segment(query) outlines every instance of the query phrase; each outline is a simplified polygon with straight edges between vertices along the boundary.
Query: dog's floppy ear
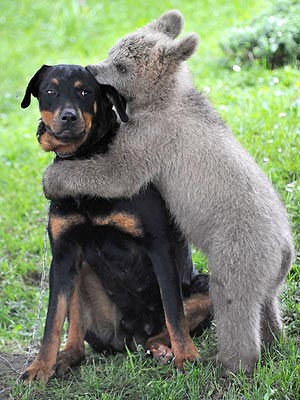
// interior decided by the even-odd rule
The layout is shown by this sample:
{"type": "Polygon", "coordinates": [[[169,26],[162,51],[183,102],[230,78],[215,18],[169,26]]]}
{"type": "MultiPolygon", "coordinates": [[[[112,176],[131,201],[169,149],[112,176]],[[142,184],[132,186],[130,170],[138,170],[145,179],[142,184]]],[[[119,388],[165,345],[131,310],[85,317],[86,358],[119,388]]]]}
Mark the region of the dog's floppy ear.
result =
{"type": "Polygon", "coordinates": [[[28,84],[24,97],[21,103],[21,107],[23,108],[27,108],[30,104],[31,100],[31,95],[32,95],[37,98],[39,85],[40,84],[42,77],[46,71],[47,70],[52,67],[47,65],[43,65],[35,74],[31,79],[28,84]]]}
{"type": "Polygon", "coordinates": [[[126,112],[126,101],[124,97],[118,93],[116,89],[109,85],[102,85],[101,83],[101,86],[105,92],[109,100],[113,105],[115,107],[118,114],[122,122],[128,122],[129,118],[126,112]]]}

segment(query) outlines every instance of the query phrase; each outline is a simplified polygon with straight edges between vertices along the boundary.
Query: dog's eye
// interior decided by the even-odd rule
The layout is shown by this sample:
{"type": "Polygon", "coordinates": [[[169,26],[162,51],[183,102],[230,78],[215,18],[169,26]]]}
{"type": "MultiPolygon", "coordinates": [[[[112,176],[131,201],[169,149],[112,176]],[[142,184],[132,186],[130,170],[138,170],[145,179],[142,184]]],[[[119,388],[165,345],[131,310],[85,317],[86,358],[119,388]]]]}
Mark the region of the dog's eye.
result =
{"type": "Polygon", "coordinates": [[[47,92],[47,94],[51,96],[51,95],[55,95],[56,93],[54,90],[50,89],[48,89],[47,92]]]}
{"type": "Polygon", "coordinates": [[[83,97],[87,96],[89,92],[85,90],[81,90],[80,93],[81,96],[83,97]]]}
{"type": "Polygon", "coordinates": [[[125,66],[121,64],[117,64],[116,67],[117,68],[119,72],[123,73],[127,72],[127,70],[125,66]]]}

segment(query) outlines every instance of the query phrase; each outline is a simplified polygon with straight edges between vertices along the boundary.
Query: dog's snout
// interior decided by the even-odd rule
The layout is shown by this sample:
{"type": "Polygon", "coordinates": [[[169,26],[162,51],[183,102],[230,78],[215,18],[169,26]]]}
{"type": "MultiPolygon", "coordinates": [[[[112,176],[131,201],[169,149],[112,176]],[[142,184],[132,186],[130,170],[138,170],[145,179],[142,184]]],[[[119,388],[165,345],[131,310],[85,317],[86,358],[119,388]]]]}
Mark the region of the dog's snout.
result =
{"type": "Polygon", "coordinates": [[[60,121],[64,124],[70,124],[77,121],[78,116],[76,110],[74,109],[64,109],[61,114],[60,117],[60,121]]]}

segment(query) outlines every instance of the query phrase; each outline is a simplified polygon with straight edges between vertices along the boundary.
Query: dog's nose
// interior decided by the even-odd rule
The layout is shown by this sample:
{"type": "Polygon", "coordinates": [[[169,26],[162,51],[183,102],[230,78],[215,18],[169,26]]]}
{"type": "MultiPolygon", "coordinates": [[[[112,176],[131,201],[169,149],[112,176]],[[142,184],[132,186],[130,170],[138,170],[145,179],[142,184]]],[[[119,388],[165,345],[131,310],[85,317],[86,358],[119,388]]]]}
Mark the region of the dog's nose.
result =
{"type": "Polygon", "coordinates": [[[88,65],[84,68],[86,69],[94,76],[98,75],[97,74],[97,70],[95,66],[93,65],[88,65]]]}
{"type": "Polygon", "coordinates": [[[69,124],[77,121],[77,113],[75,109],[66,109],[61,113],[60,118],[61,122],[64,124],[69,124]]]}

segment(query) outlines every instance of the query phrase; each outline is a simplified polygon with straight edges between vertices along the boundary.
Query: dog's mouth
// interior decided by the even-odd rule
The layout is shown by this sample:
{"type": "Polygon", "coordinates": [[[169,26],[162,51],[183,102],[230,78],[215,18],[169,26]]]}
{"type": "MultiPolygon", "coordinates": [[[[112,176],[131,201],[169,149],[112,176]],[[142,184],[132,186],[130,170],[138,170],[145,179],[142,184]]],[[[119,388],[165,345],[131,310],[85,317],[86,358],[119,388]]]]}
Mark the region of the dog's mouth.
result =
{"type": "Polygon", "coordinates": [[[51,128],[46,125],[43,125],[42,129],[38,131],[37,136],[40,144],[44,151],[48,152],[52,151],[62,158],[70,157],[75,154],[80,146],[86,141],[89,131],[85,129],[85,130],[79,132],[79,133],[73,130],[66,129],[58,132],[54,132],[51,128]]]}
{"type": "Polygon", "coordinates": [[[86,128],[82,129],[81,127],[74,129],[67,128],[58,131],[54,131],[49,125],[45,125],[46,131],[58,141],[63,145],[64,144],[68,144],[76,142],[82,138],[85,134],[86,132],[86,128]]]}

